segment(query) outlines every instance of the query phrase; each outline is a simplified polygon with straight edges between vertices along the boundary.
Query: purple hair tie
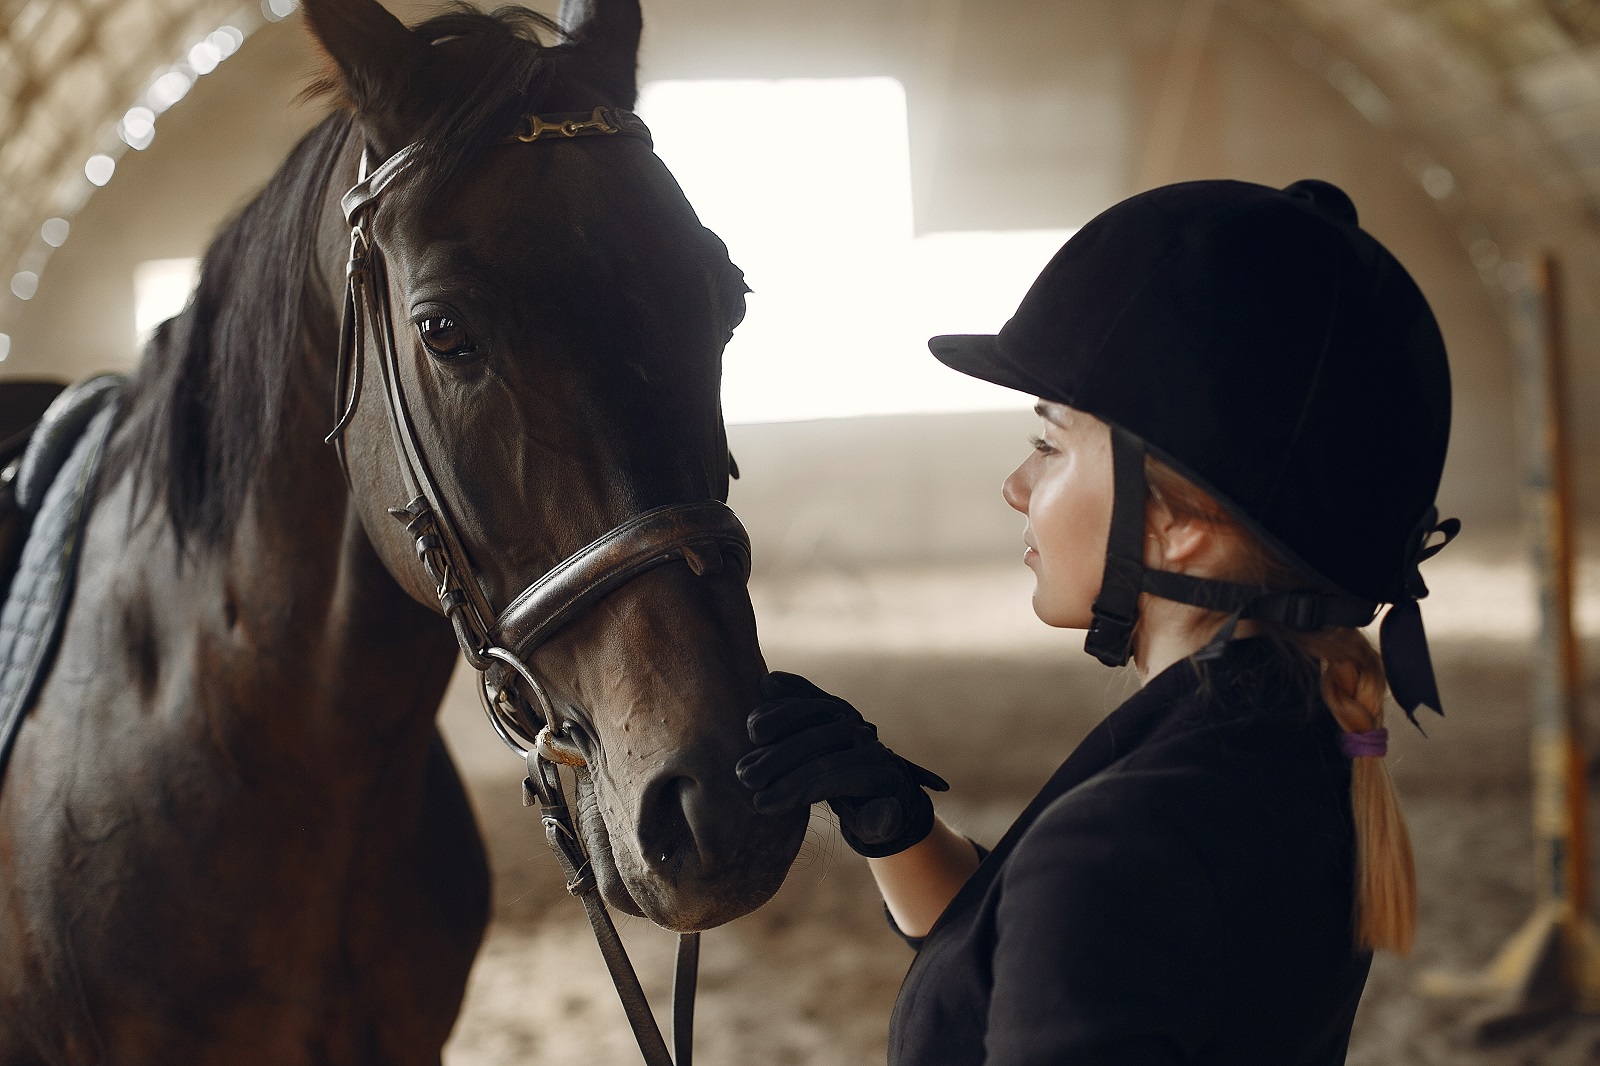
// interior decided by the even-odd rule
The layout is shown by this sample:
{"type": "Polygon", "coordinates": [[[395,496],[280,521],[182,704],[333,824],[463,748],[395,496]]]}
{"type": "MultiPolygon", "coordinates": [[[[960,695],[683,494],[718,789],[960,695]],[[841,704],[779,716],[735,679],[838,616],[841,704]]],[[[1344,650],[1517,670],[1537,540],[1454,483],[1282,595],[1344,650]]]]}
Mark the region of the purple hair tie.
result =
{"type": "Polygon", "coordinates": [[[1343,752],[1348,758],[1383,757],[1387,752],[1388,730],[1380,727],[1367,732],[1355,733],[1344,732],[1340,735],[1340,744],[1343,752]]]}

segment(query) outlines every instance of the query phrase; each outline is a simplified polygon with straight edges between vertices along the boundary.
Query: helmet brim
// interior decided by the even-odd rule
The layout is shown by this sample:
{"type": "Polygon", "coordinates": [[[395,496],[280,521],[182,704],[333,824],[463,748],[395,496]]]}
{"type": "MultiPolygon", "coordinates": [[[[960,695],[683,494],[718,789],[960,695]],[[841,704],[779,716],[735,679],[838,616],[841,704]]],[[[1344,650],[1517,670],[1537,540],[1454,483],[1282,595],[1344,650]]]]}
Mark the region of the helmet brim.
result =
{"type": "Polygon", "coordinates": [[[1010,355],[1000,337],[996,335],[937,335],[928,341],[929,350],[941,363],[965,375],[1044,399],[1065,402],[1065,398],[1054,395],[1055,389],[1031,373],[1017,360],[1010,355]]]}

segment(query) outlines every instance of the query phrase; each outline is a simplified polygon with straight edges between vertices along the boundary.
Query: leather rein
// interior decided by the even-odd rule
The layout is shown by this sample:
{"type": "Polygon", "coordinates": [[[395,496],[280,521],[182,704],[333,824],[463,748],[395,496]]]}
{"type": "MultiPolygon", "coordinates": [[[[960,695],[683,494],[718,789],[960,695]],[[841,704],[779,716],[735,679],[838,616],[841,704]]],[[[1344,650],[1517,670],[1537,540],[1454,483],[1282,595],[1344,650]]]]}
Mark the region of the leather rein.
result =
{"type": "MultiPolygon", "coordinates": [[[[535,649],[614,590],[654,567],[682,558],[697,576],[719,572],[730,554],[748,580],[750,560],[749,538],[735,514],[721,501],[709,500],[659,507],[631,517],[556,565],[496,613],[482,588],[430,470],[414,426],[403,385],[383,255],[373,239],[373,219],[382,196],[415,160],[419,146],[411,143],[368,174],[366,152],[361,159],[361,181],[340,200],[351,238],[336,377],[336,424],[329,437],[349,478],[343,438],[362,394],[367,329],[372,331],[390,428],[409,502],[388,511],[414,537],[415,549],[468,663],[479,673],[479,692],[489,721],[502,740],[525,761],[524,806],[539,805],[546,839],[567,879],[567,890],[582,902],[647,1066],[690,1066],[699,933],[680,935],[673,989],[673,1051],[671,1055],[596,885],[595,876],[566,800],[558,765],[584,766],[581,756],[552,742],[562,731],[545,688],[528,662],[535,649]],[[531,705],[517,686],[520,679],[538,706],[531,705]]],[[[632,112],[601,106],[588,114],[526,115],[508,141],[525,143],[593,136],[626,136],[652,143],[647,126],[632,112]]]]}

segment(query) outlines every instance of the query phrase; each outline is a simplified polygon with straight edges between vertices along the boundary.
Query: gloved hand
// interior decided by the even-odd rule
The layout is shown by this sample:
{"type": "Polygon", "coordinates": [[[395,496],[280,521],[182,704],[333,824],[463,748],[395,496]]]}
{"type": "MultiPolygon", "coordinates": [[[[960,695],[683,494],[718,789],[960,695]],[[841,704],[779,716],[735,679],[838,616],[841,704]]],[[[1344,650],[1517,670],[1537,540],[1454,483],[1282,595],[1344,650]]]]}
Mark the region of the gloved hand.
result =
{"type": "Polygon", "coordinates": [[[754,792],[755,810],[766,815],[788,811],[826,800],[836,814],[845,840],[853,850],[867,857],[883,857],[901,852],[925,839],[934,824],[933,805],[924,788],[945,791],[950,787],[936,775],[894,754],[878,740],[876,728],[848,703],[821,690],[803,677],[775,671],[760,682],[765,703],[751,712],[746,725],[756,748],[736,764],[737,777],[754,792]]]}

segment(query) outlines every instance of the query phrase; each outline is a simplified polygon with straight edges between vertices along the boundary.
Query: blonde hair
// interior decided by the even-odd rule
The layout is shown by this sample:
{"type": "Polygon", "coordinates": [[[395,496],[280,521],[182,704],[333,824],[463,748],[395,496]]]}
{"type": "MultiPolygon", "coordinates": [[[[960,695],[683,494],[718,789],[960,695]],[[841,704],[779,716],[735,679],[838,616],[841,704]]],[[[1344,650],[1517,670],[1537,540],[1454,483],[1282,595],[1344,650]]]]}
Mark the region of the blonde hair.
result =
{"type": "MultiPolygon", "coordinates": [[[[1355,942],[1360,949],[1409,954],[1414,938],[1417,902],[1415,867],[1409,835],[1384,758],[1356,757],[1352,764],[1351,801],[1355,838],[1355,942]]],[[[1388,685],[1381,656],[1360,629],[1337,627],[1302,632],[1271,623],[1256,623],[1260,632],[1314,664],[1319,674],[1321,697],[1344,733],[1360,733],[1382,728],[1388,685]]],[[[1160,460],[1147,455],[1145,469],[1150,506],[1162,508],[1176,518],[1201,520],[1238,545],[1238,566],[1230,579],[1277,590],[1303,586],[1305,581],[1205,492],[1160,460]]],[[[1223,615],[1208,611],[1208,620],[1221,621],[1223,615]]]]}

